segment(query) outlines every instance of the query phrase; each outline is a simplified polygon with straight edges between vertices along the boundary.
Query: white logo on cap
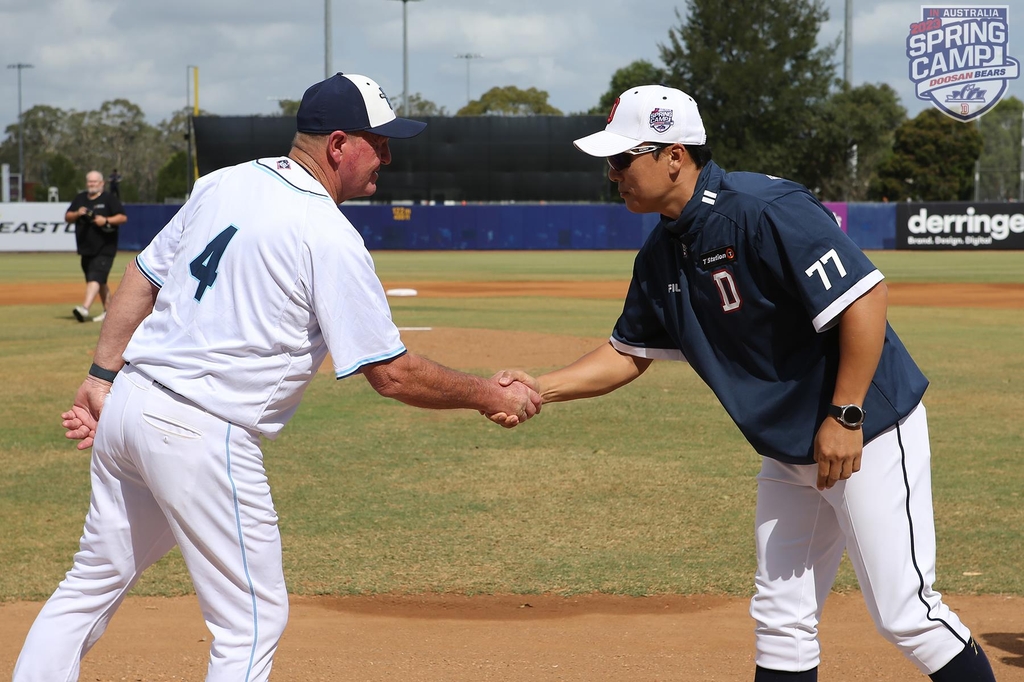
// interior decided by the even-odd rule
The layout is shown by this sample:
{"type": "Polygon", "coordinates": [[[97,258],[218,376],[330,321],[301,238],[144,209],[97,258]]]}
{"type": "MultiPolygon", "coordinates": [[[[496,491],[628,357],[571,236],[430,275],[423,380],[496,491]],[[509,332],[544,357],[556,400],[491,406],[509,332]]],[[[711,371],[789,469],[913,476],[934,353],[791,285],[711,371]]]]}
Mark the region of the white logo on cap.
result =
{"type": "Polygon", "coordinates": [[[665,133],[673,124],[673,109],[664,109],[656,108],[651,112],[649,124],[652,129],[659,133],[665,133]]]}

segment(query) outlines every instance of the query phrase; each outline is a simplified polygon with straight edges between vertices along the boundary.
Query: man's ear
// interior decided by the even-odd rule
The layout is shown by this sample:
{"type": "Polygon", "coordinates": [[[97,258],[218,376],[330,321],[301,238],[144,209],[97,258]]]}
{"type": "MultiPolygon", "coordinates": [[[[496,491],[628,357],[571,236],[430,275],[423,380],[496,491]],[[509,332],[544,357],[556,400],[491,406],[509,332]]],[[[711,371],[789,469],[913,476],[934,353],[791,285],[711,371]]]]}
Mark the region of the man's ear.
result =
{"type": "Polygon", "coordinates": [[[695,162],[682,144],[676,144],[667,150],[670,154],[670,164],[676,169],[681,169],[691,167],[696,168],[695,162]]]}
{"type": "Polygon", "coordinates": [[[333,131],[328,137],[326,150],[328,158],[331,160],[332,164],[336,166],[340,165],[346,143],[348,139],[347,133],[343,131],[333,131]]]}

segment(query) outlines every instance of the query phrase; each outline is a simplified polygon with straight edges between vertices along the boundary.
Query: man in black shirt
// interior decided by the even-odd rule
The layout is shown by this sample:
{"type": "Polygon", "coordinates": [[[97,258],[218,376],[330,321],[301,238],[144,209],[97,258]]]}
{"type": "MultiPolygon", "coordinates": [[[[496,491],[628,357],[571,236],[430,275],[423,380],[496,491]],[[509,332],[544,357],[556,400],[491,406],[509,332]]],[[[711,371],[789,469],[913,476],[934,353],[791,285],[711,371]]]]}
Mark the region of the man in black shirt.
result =
{"type": "Polygon", "coordinates": [[[77,252],[81,257],[81,265],[87,284],[83,303],[73,309],[74,316],[80,323],[90,319],[89,309],[98,294],[104,307],[104,312],[92,319],[98,323],[104,320],[109,292],[107,279],[117,252],[118,240],[118,228],[128,220],[119,198],[104,191],[104,177],[99,171],[90,171],[86,177],[87,190],[77,195],[66,212],[66,222],[75,224],[77,252]]]}

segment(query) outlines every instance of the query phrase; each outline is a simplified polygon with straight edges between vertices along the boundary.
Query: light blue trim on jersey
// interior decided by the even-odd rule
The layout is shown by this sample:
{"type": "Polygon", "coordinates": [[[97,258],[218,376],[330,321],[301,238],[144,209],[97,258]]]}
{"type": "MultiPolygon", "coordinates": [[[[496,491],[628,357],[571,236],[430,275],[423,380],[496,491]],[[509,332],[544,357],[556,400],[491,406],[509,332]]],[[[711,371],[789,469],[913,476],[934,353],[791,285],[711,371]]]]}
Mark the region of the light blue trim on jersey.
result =
{"type": "Polygon", "coordinates": [[[137,267],[141,274],[155,286],[162,289],[163,281],[159,277],[148,268],[142,260],[140,253],[135,259],[137,267]]]}
{"type": "MultiPolygon", "coordinates": [[[[334,204],[333,199],[326,194],[304,189],[297,186],[282,176],[274,169],[264,165],[257,160],[251,161],[251,163],[279,181],[289,188],[296,192],[327,200],[334,204]]],[[[292,160],[291,163],[297,163],[292,160]]],[[[301,172],[306,173],[304,169],[301,172]]]]}
{"type": "Polygon", "coordinates": [[[248,568],[240,514],[237,490],[231,471],[230,438],[231,426],[229,422],[225,439],[226,464],[228,478],[231,485],[236,524],[244,572],[252,601],[253,617],[253,638],[249,661],[244,682],[248,682],[252,669],[259,635],[258,628],[258,618],[256,594],[248,568]]]}
{"type": "Polygon", "coordinates": [[[336,379],[341,380],[358,372],[363,366],[395,358],[407,352],[403,344],[398,351],[362,359],[342,370],[336,372],[336,379]]]}
{"type": "Polygon", "coordinates": [[[609,341],[615,350],[623,354],[627,355],[655,360],[667,360],[684,362],[688,362],[684,353],[678,349],[669,349],[649,348],[630,345],[618,340],[611,336],[609,341]]]}

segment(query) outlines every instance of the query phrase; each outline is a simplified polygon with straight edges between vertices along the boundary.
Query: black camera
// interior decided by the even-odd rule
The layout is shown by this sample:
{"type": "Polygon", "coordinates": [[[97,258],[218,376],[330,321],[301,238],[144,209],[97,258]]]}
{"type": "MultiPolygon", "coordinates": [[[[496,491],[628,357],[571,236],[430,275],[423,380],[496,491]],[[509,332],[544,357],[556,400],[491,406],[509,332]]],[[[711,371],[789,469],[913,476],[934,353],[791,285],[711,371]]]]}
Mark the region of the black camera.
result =
{"type": "Polygon", "coordinates": [[[94,219],[95,215],[94,211],[91,209],[87,208],[83,214],[82,215],[86,218],[90,220],[94,219]]]}

